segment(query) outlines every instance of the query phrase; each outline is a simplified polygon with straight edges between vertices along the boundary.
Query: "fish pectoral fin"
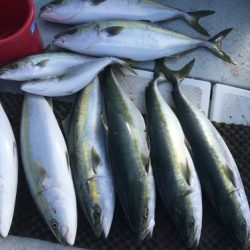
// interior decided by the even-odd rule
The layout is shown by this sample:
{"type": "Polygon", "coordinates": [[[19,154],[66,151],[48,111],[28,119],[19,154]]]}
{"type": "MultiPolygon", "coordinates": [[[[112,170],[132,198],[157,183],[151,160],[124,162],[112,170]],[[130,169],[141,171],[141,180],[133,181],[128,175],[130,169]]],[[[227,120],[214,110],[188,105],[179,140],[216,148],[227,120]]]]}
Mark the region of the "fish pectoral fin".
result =
{"type": "Polygon", "coordinates": [[[234,173],[231,168],[230,168],[226,165],[224,165],[224,171],[227,177],[233,185],[236,189],[237,188],[236,181],[234,173]]]}
{"type": "Polygon", "coordinates": [[[42,67],[48,66],[47,65],[49,61],[49,59],[44,59],[46,60],[43,60],[35,64],[35,66],[42,67]]]}
{"type": "Polygon", "coordinates": [[[194,191],[190,188],[188,189],[187,189],[182,192],[181,193],[179,197],[182,199],[183,198],[184,198],[192,193],[194,191]]]}
{"type": "Polygon", "coordinates": [[[188,162],[187,158],[185,164],[181,164],[181,170],[183,175],[185,179],[187,184],[190,186],[191,184],[191,172],[188,162]]]}
{"type": "Polygon", "coordinates": [[[95,174],[97,173],[97,169],[100,163],[100,157],[98,153],[97,152],[93,146],[91,150],[92,163],[92,167],[95,174]]]}
{"type": "Polygon", "coordinates": [[[91,0],[89,1],[93,4],[91,5],[97,5],[102,4],[100,3],[107,1],[105,0],[91,0]]]}
{"type": "Polygon", "coordinates": [[[51,108],[53,109],[53,105],[52,98],[50,97],[45,99],[48,101],[48,102],[51,108]]]}
{"type": "Polygon", "coordinates": [[[70,159],[68,151],[65,152],[65,153],[67,165],[69,172],[71,173],[70,163],[70,159]]]}
{"type": "Polygon", "coordinates": [[[151,163],[149,155],[142,154],[141,156],[143,163],[144,164],[146,173],[149,173],[149,170],[151,163]]]}
{"type": "Polygon", "coordinates": [[[191,155],[192,152],[192,149],[190,144],[186,138],[185,138],[184,142],[186,146],[186,147],[191,155]]]}
{"type": "Polygon", "coordinates": [[[106,132],[108,132],[108,127],[106,114],[104,112],[101,116],[101,120],[105,129],[106,132]]]}
{"type": "Polygon", "coordinates": [[[39,182],[42,186],[44,186],[44,182],[47,177],[48,179],[48,175],[46,171],[41,165],[37,163],[36,166],[37,174],[37,178],[39,182]]]}
{"type": "Polygon", "coordinates": [[[108,35],[110,37],[118,35],[124,28],[125,27],[119,26],[111,26],[113,27],[108,27],[102,30],[103,31],[105,31],[108,35]]]}

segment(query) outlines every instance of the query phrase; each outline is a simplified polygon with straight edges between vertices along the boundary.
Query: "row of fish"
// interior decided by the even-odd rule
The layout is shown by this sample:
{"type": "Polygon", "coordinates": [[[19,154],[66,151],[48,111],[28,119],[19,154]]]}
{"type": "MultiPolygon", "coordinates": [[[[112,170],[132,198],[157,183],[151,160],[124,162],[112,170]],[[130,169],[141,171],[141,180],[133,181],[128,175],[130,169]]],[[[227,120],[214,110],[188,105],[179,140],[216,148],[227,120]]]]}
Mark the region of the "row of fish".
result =
{"type": "MultiPolygon", "coordinates": [[[[247,199],[237,166],[228,148],[220,135],[208,119],[186,99],[178,86],[193,66],[193,61],[177,72],[171,71],[161,62],[157,63],[156,72],[161,73],[174,85],[173,93],[179,120],[160,94],[158,86],[161,82],[159,76],[146,87],[145,99],[146,107],[146,125],[140,112],[121,87],[117,76],[121,73],[115,66],[106,72],[106,79],[102,89],[97,77],[78,94],[70,114],[64,125],[65,134],[68,148],[53,112],[51,101],[37,95],[25,94],[23,105],[21,125],[21,150],[24,169],[32,196],[51,230],[61,243],[73,245],[75,240],[77,225],[76,192],[79,203],[84,213],[97,237],[108,236],[112,222],[115,204],[115,189],[128,220],[137,237],[141,240],[152,236],[155,223],[155,201],[156,197],[155,184],[164,204],[183,240],[188,247],[198,246],[202,225],[202,199],[199,178],[203,187],[215,208],[221,220],[231,234],[243,248],[249,247],[250,213],[247,199]]],[[[17,180],[17,151],[14,136],[4,111],[1,109],[2,124],[7,124],[1,128],[6,141],[0,150],[5,156],[9,155],[10,181],[5,168],[2,177],[8,185],[2,191],[4,208],[8,207],[0,224],[1,235],[6,236],[10,226],[14,208],[17,180]],[[11,203],[6,206],[6,200],[11,203]]]]}
{"type": "MultiPolygon", "coordinates": [[[[147,0],[138,1],[108,0],[55,0],[42,8],[40,15],[45,20],[69,24],[81,24],[56,35],[52,44],[74,52],[47,52],[27,57],[0,68],[0,79],[23,81],[20,88],[26,92],[23,103],[21,126],[21,154],[26,177],[32,196],[49,227],[60,243],[74,245],[77,227],[77,199],[89,223],[97,237],[107,237],[111,227],[115,205],[115,190],[131,227],[140,240],[152,237],[155,221],[156,186],[163,202],[185,244],[189,247],[196,247],[199,243],[202,226],[202,198],[200,182],[228,231],[244,249],[250,246],[250,213],[247,199],[237,166],[228,148],[222,138],[209,120],[184,97],[179,85],[193,67],[194,60],[179,71],[171,71],[164,65],[163,60],[156,61],[156,79],[150,83],[145,92],[146,114],[146,124],[142,115],[121,87],[118,78],[122,66],[130,69],[131,61],[153,60],[178,54],[201,47],[207,48],[220,58],[230,63],[235,63],[221,48],[221,42],[232,29],[226,29],[208,40],[195,38],[145,21],[157,22],[181,17],[200,33],[209,36],[208,32],[199,23],[200,18],[214,13],[212,11],[186,12],[147,0]],[[64,124],[65,140],[54,114],[51,100],[44,97],[65,96],[73,94],[82,90],[77,96],[71,112],[64,124]],[[173,85],[173,93],[178,118],[162,97],[158,87],[162,73],[173,85]],[[114,65],[105,72],[105,83],[101,86],[97,76],[106,66],[114,65]]],[[[0,164],[1,186],[0,198],[3,202],[0,208],[0,222],[0,233],[4,238],[8,233],[13,215],[17,185],[18,164],[17,159],[17,149],[14,136],[6,115],[0,105],[1,134],[3,139],[0,148],[4,161],[0,164]],[[3,164],[7,164],[3,170],[3,164]]]]}

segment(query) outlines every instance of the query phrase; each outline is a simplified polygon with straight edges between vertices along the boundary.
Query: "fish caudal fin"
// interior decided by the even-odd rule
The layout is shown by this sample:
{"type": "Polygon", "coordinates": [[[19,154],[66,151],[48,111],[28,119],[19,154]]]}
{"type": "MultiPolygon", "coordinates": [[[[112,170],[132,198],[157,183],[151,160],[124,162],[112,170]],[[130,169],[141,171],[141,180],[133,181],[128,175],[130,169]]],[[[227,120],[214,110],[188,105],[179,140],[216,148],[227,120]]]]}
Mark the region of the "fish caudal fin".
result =
{"type": "Polygon", "coordinates": [[[185,19],[190,25],[193,29],[202,34],[206,36],[210,36],[208,32],[205,28],[200,25],[199,20],[204,17],[211,15],[212,15],[216,12],[215,11],[211,11],[207,10],[209,11],[201,11],[191,12],[185,13],[184,17],[185,19]]]}
{"type": "Polygon", "coordinates": [[[222,42],[227,35],[234,29],[230,28],[229,28],[215,35],[215,36],[208,40],[209,43],[206,45],[208,45],[207,47],[216,55],[225,61],[232,64],[236,64],[230,57],[230,56],[225,53],[222,49],[222,42]]]}
{"type": "Polygon", "coordinates": [[[111,64],[114,65],[114,64],[116,65],[120,65],[127,69],[129,71],[134,75],[137,75],[136,71],[131,67],[136,63],[134,61],[130,60],[123,60],[112,57],[110,58],[112,62],[111,64]]]}
{"type": "Polygon", "coordinates": [[[194,65],[195,61],[195,59],[194,59],[187,64],[181,69],[179,71],[175,71],[171,70],[165,65],[164,60],[165,59],[161,59],[157,61],[156,65],[156,69],[157,73],[163,73],[167,80],[168,80],[174,85],[174,89],[178,89],[179,88],[179,84],[188,76],[194,65]]]}

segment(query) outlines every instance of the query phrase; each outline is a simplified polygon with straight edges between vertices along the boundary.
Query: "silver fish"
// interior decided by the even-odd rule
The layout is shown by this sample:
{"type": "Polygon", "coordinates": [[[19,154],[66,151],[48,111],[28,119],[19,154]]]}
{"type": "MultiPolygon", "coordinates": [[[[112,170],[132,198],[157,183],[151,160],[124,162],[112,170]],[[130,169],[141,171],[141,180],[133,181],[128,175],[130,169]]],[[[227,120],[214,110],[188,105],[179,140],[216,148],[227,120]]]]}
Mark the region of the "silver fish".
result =
{"type": "Polygon", "coordinates": [[[155,214],[155,186],[149,154],[149,150],[146,138],[145,124],[142,116],[134,104],[125,93],[122,89],[117,79],[116,70],[111,70],[108,75],[104,88],[105,96],[105,116],[104,121],[107,131],[107,135],[112,167],[118,195],[122,206],[132,228],[140,240],[153,236],[152,235],[155,222],[154,218],[155,214]]]}
{"type": "Polygon", "coordinates": [[[86,63],[90,63],[97,58],[77,54],[73,53],[59,52],[49,52],[51,53],[46,53],[28,56],[10,64],[0,68],[0,79],[12,80],[21,81],[27,81],[37,79],[52,77],[59,76],[63,74],[73,67],[79,65],[86,63]]]}
{"type": "Polygon", "coordinates": [[[1,138],[0,143],[0,234],[3,238],[8,236],[12,221],[15,205],[18,177],[18,157],[16,141],[10,123],[6,114],[1,104],[0,105],[0,122],[1,126],[0,133],[1,138]]]}
{"type": "Polygon", "coordinates": [[[197,39],[181,33],[163,28],[157,25],[145,22],[135,21],[121,21],[111,21],[95,22],[87,24],[79,25],[62,32],[55,36],[54,44],[60,47],[65,48],[80,53],[97,56],[111,56],[123,58],[128,58],[137,61],[144,61],[157,59],[172,56],[178,54],[201,47],[203,47],[208,49],[217,56],[228,62],[233,63],[232,59],[221,49],[221,42],[228,34],[233,29],[227,29],[214,36],[209,40],[197,39]]]}
{"type": "Polygon", "coordinates": [[[123,61],[115,58],[109,57],[105,57],[101,58],[98,58],[88,63],[75,67],[68,72],[63,75],[49,79],[45,79],[26,82],[26,83],[22,84],[21,89],[26,92],[32,93],[38,95],[53,97],[58,96],[64,96],[71,95],[81,90],[93,80],[99,72],[103,70],[108,65],[117,63],[120,64],[127,64],[123,61]]]}
{"type": "Polygon", "coordinates": [[[104,127],[101,119],[103,112],[103,101],[99,79],[95,77],[95,80],[81,91],[77,97],[73,112],[70,116],[69,124],[69,133],[68,140],[70,157],[74,182],[77,195],[84,213],[97,237],[101,237],[102,232],[105,238],[108,236],[112,222],[115,205],[115,194],[113,184],[113,179],[106,147],[105,134],[104,127]]]}
{"type": "Polygon", "coordinates": [[[40,17],[45,20],[60,23],[70,24],[72,25],[81,24],[85,22],[99,21],[109,19],[136,20],[140,20],[156,22],[179,18],[183,19],[193,27],[197,31],[204,35],[209,36],[208,31],[199,24],[200,19],[206,16],[214,14],[214,11],[208,11],[186,12],[163,4],[148,0],[55,0],[42,7],[40,11],[40,17]]]}
{"type": "Polygon", "coordinates": [[[69,157],[65,141],[53,112],[52,108],[47,100],[43,97],[26,94],[24,98],[21,123],[21,147],[22,159],[25,173],[31,194],[46,222],[58,241],[64,244],[73,245],[76,237],[77,221],[77,213],[76,200],[69,162],[69,157]]]}
{"type": "Polygon", "coordinates": [[[175,114],[165,101],[159,91],[158,86],[159,78],[155,79],[146,89],[146,105],[147,125],[149,132],[151,151],[151,157],[154,174],[160,195],[172,219],[184,241],[187,246],[197,248],[200,239],[202,224],[202,201],[200,183],[192,160],[182,128],[175,114]]]}
{"type": "Polygon", "coordinates": [[[239,244],[242,248],[247,249],[250,247],[250,213],[248,201],[246,196],[241,178],[237,166],[229,149],[219,133],[208,118],[199,110],[189,102],[183,94],[179,86],[182,80],[188,75],[194,64],[194,60],[179,71],[171,71],[162,63],[159,64],[159,68],[174,86],[173,96],[178,114],[186,136],[191,146],[196,168],[202,185],[206,191],[209,198],[222,222],[229,233],[239,244]]]}

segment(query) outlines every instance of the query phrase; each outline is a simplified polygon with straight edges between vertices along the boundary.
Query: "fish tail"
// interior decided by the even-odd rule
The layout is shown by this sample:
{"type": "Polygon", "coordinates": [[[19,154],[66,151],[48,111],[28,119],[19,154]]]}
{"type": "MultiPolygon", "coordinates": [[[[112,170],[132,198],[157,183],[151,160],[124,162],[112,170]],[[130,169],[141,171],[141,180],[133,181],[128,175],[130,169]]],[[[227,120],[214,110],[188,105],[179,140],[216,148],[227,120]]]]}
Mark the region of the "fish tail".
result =
{"type": "Polygon", "coordinates": [[[136,71],[131,67],[136,63],[134,61],[130,60],[123,60],[116,58],[112,57],[110,58],[112,63],[112,64],[116,64],[120,65],[124,67],[129,71],[135,75],[137,75],[136,71]]]}
{"type": "Polygon", "coordinates": [[[210,36],[208,32],[205,28],[200,25],[199,20],[204,17],[211,15],[212,15],[216,12],[215,11],[205,10],[206,11],[201,11],[191,12],[185,13],[184,18],[190,25],[193,29],[202,34],[206,36],[210,36]]]}
{"type": "Polygon", "coordinates": [[[229,28],[217,34],[207,41],[206,46],[207,47],[216,55],[225,61],[232,64],[236,64],[235,63],[230,57],[230,56],[225,53],[222,49],[222,42],[227,35],[234,29],[230,28],[229,28]]]}
{"type": "Polygon", "coordinates": [[[156,71],[159,73],[163,73],[167,80],[169,80],[173,85],[175,90],[178,89],[179,89],[179,84],[188,76],[194,65],[195,61],[195,59],[192,60],[182,68],[178,71],[171,70],[165,65],[164,60],[165,59],[161,59],[157,61],[156,66],[156,71]]]}

